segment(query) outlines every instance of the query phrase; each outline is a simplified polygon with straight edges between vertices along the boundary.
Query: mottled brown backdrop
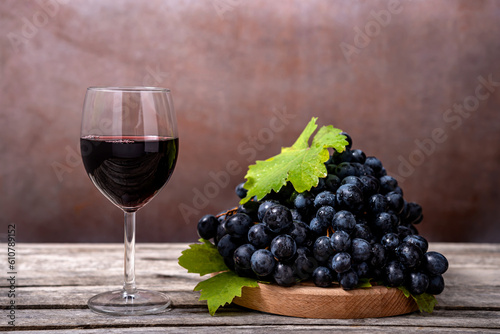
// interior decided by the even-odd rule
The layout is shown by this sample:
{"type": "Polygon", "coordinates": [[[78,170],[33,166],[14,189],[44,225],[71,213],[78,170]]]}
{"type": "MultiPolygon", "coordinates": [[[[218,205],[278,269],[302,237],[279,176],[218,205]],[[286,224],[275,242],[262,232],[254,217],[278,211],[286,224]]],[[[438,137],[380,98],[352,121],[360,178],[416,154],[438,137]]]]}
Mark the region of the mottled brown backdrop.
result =
{"type": "Polygon", "coordinates": [[[500,180],[500,2],[495,0],[323,1],[208,0],[204,1],[135,0],[1,0],[0,5],[0,205],[1,235],[7,233],[7,224],[16,224],[19,242],[120,242],[122,238],[122,213],[102,196],[87,178],[79,156],[80,113],[86,88],[93,85],[155,85],[171,88],[178,117],[181,148],[178,164],[170,183],[151,203],[138,213],[138,242],[195,241],[198,217],[230,208],[238,201],[232,189],[243,180],[248,164],[278,153],[281,147],[290,145],[313,115],[322,125],[332,124],[352,134],[354,146],[380,158],[392,176],[398,177],[407,199],[423,205],[425,218],[419,230],[431,241],[500,242],[499,196],[500,180]]]}

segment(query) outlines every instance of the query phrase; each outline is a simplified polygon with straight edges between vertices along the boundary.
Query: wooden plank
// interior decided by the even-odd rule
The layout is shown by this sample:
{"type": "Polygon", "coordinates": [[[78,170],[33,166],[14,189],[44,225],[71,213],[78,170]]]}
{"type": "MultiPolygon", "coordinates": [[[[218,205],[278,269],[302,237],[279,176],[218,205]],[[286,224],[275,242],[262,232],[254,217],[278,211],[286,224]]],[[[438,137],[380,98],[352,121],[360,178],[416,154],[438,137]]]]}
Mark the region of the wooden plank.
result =
{"type": "MultiPolygon", "coordinates": [[[[117,244],[69,244],[65,245],[49,244],[47,246],[35,244],[21,244],[18,260],[18,286],[98,285],[107,285],[118,284],[122,281],[123,265],[123,250],[121,245],[117,244]]],[[[500,280],[496,279],[500,274],[500,245],[487,245],[467,244],[459,245],[458,244],[431,244],[431,249],[443,252],[450,260],[450,270],[444,275],[447,286],[459,285],[476,286],[500,286],[500,280]]],[[[177,264],[177,259],[183,249],[187,248],[186,244],[147,244],[137,248],[136,272],[139,284],[149,284],[154,281],[154,277],[185,277],[197,282],[200,278],[196,275],[189,274],[177,264]]],[[[6,286],[7,282],[0,281],[0,286],[6,286]]]]}
{"type": "MultiPolygon", "coordinates": [[[[119,285],[99,286],[87,286],[71,286],[41,287],[37,286],[33,287],[18,287],[17,302],[20,308],[82,308],[86,307],[87,300],[92,296],[98,293],[119,288],[119,285]],[[50,293],[50,298],[47,298],[47,293],[50,293]]],[[[442,294],[437,296],[438,304],[436,308],[457,309],[481,309],[500,310],[500,289],[493,289],[488,286],[467,287],[461,286],[448,286],[442,294]]],[[[206,301],[199,301],[199,292],[192,291],[195,284],[191,281],[174,280],[170,279],[164,285],[156,280],[146,287],[154,290],[161,291],[171,296],[173,303],[179,307],[198,307],[206,305],[206,301]]],[[[6,308],[8,300],[5,293],[0,296],[0,308],[6,308]]]]}
{"type": "MultiPolygon", "coordinates": [[[[101,244],[92,245],[80,244],[69,244],[65,245],[49,244],[45,247],[37,244],[20,244],[18,248],[18,268],[20,272],[28,272],[35,271],[42,275],[47,275],[63,270],[68,274],[80,273],[85,276],[86,274],[99,272],[120,274],[123,266],[123,246],[118,244],[105,245],[101,244]]],[[[460,246],[453,244],[440,244],[431,244],[431,249],[442,252],[449,260],[451,269],[467,269],[471,271],[477,268],[487,270],[500,269],[500,245],[490,245],[464,244],[460,246]]],[[[137,247],[136,266],[138,273],[159,272],[167,273],[174,271],[178,273],[184,270],[177,265],[177,259],[180,255],[182,250],[187,248],[187,244],[169,244],[163,245],[148,244],[137,247]]]]}
{"type": "MultiPolygon", "coordinates": [[[[359,326],[355,325],[351,326],[313,325],[294,325],[274,326],[228,326],[166,327],[162,326],[156,327],[109,328],[56,330],[24,331],[15,331],[19,334],[30,334],[34,333],[41,334],[123,334],[135,333],[148,334],[158,334],[169,333],[182,334],[203,333],[211,334],[215,333],[222,334],[246,333],[251,334],[288,333],[301,334],[315,333],[346,332],[352,334],[381,333],[402,334],[408,334],[409,329],[400,327],[392,326],[375,327],[371,326],[359,326]]],[[[415,328],[414,330],[420,333],[439,334],[457,333],[462,334],[478,334],[478,328],[453,328],[431,327],[415,328]]],[[[481,329],[481,333],[498,333],[498,329],[481,329]]]]}
{"type": "MultiPolygon", "coordinates": [[[[56,303],[66,300],[73,305],[85,306],[84,298],[95,293],[117,288],[121,285],[123,260],[122,244],[20,244],[22,257],[18,258],[21,262],[17,277],[20,305],[41,305],[50,306],[52,300],[56,303]],[[53,292],[53,299],[44,299],[45,287],[50,287],[53,292]],[[56,292],[59,287],[72,287],[56,292]],[[113,266],[107,263],[113,261],[113,266]],[[42,290],[35,290],[38,286],[42,290]],[[45,302],[36,302],[37,299],[45,302]]],[[[460,245],[442,243],[431,244],[431,248],[449,256],[455,256],[455,260],[450,261],[450,268],[445,275],[446,288],[442,295],[438,296],[439,307],[456,308],[489,308],[498,309],[500,305],[499,290],[494,288],[500,284],[500,266],[495,263],[500,257],[500,245],[482,244],[464,244],[460,245]],[[475,252],[483,255],[478,258],[475,252]]],[[[198,293],[193,293],[192,289],[202,278],[195,274],[189,274],[177,264],[177,258],[182,250],[187,248],[187,244],[145,244],[138,247],[141,251],[138,257],[136,274],[139,286],[164,291],[184,292],[197,296],[193,298],[186,297],[181,300],[197,300],[198,293]]],[[[0,294],[0,305],[6,305],[7,298],[6,294],[0,294]]],[[[0,286],[7,286],[7,281],[1,280],[0,286]]],[[[200,305],[197,301],[191,305],[200,305]]]]}
{"type": "MultiPolygon", "coordinates": [[[[170,294],[176,306],[172,311],[161,315],[137,317],[110,317],[94,314],[86,308],[87,299],[95,293],[117,288],[121,285],[123,268],[123,244],[19,244],[17,248],[17,292],[16,329],[23,333],[130,333],[139,331],[143,333],[191,333],[195,328],[198,332],[243,333],[293,332],[344,330],[352,333],[375,332],[405,333],[423,329],[430,333],[446,333],[451,331],[465,333],[478,332],[499,332],[500,326],[500,279],[500,244],[461,244],[431,243],[430,249],[443,253],[450,261],[450,268],[445,275],[447,287],[438,298],[439,305],[433,314],[413,313],[405,316],[359,319],[314,319],[286,317],[257,312],[231,305],[220,310],[215,317],[209,316],[205,303],[198,301],[199,293],[191,290],[202,278],[197,275],[188,273],[177,264],[177,259],[188,244],[138,244],[136,270],[139,287],[156,289],[170,294]]],[[[6,294],[0,294],[1,317],[5,319],[7,300],[6,294]]],[[[11,330],[6,321],[0,324],[0,331],[11,330]]],[[[0,282],[0,286],[6,287],[6,282],[0,282]]]]}
{"type": "Polygon", "coordinates": [[[256,310],[270,313],[290,316],[310,318],[322,318],[326,319],[337,318],[352,319],[374,317],[384,317],[405,314],[418,310],[417,306],[413,299],[407,298],[399,289],[388,289],[382,286],[377,286],[370,289],[358,289],[347,291],[339,287],[324,289],[318,289],[313,283],[296,285],[291,287],[283,287],[267,284],[259,284],[258,288],[243,287],[241,297],[237,297],[233,300],[235,304],[256,310]]]}
{"type": "MultiPolygon", "coordinates": [[[[111,286],[104,287],[100,286],[77,287],[69,286],[67,287],[56,287],[49,289],[45,287],[33,287],[19,288],[18,293],[16,297],[16,301],[18,308],[22,309],[59,308],[86,308],[88,299],[98,293],[115,290],[119,287],[111,286]]],[[[175,307],[202,307],[206,306],[206,301],[199,301],[199,292],[187,291],[167,291],[164,286],[153,285],[147,287],[154,290],[163,292],[170,296],[175,307]]],[[[4,309],[7,305],[5,302],[0,304],[4,309]]]]}
{"type": "MultiPolygon", "coordinates": [[[[160,315],[148,316],[112,317],[93,313],[87,309],[46,309],[16,310],[16,330],[23,330],[74,329],[145,327],[154,327],[165,326],[169,327],[226,326],[285,326],[292,325],[315,326],[321,325],[348,326],[375,326],[379,327],[394,326],[405,328],[410,331],[422,327],[461,328],[494,329],[500,330],[500,311],[476,311],[438,310],[431,314],[414,313],[409,315],[383,318],[349,319],[312,319],[281,316],[247,311],[230,307],[222,310],[214,316],[210,316],[205,308],[175,309],[160,315]]],[[[0,326],[0,331],[12,329],[4,321],[0,326]]]]}

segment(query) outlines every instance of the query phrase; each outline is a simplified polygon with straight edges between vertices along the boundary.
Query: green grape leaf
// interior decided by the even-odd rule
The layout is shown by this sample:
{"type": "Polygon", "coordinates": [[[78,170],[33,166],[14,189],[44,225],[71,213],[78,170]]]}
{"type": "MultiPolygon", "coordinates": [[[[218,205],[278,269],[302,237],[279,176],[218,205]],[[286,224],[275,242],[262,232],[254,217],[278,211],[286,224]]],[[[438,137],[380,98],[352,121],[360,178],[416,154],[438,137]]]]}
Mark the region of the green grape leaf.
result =
{"type": "Polygon", "coordinates": [[[422,294],[415,296],[411,295],[415,300],[416,301],[419,308],[420,312],[423,312],[432,313],[437,303],[435,296],[427,293],[422,293],[422,294]]]}
{"type": "Polygon", "coordinates": [[[371,278],[361,278],[360,280],[359,278],[358,285],[357,283],[356,288],[370,288],[374,285],[371,284],[371,278]]]}
{"type": "Polygon", "coordinates": [[[296,141],[291,147],[282,148],[281,153],[264,161],[256,161],[255,165],[250,165],[247,173],[244,188],[248,190],[247,196],[240,201],[242,205],[255,196],[259,200],[272,191],[278,192],[288,181],[292,184],[295,190],[300,193],[307,191],[318,184],[319,178],[323,178],[327,176],[327,171],[324,164],[329,158],[329,153],[328,148],[333,148],[338,152],[342,152],[348,144],[345,136],[341,134],[342,130],[329,126],[322,126],[313,138],[311,145],[309,143],[311,137],[318,127],[316,123],[317,118],[313,117],[296,141]]]}
{"type": "Polygon", "coordinates": [[[199,301],[206,300],[210,315],[214,315],[218,308],[232,302],[235,297],[241,297],[242,287],[258,287],[258,283],[257,280],[250,278],[238,276],[234,271],[227,271],[216,275],[204,281],[198,283],[194,289],[194,291],[201,291],[199,301]]]}
{"type": "Polygon", "coordinates": [[[196,273],[202,276],[207,274],[229,270],[220,254],[215,246],[209,240],[200,239],[201,244],[198,243],[189,245],[189,249],[184,250],[178,260],[179,265],[188,270],[188,273],[196,273]]]}
{"type": "Polygon", "coordinates": [[[397,288],[402,291],[404,295],[408,298],[411,296],[415,301],[416,302],[418,307],[419,307],[420,312],[423,312],[432,313],[437,303],[437,301],[434,295],[426,293],[423,293],[419,295],[414,295],[409,292],[404,286],[401,286],[397,288]]]}
{"type": "Polygon", "coordinates": [[[410,294],[409,290],[404,287],[405,286],[401,286],[397,288],[402,291],[406,298],[409,298],[411,294],[410,294]]]}

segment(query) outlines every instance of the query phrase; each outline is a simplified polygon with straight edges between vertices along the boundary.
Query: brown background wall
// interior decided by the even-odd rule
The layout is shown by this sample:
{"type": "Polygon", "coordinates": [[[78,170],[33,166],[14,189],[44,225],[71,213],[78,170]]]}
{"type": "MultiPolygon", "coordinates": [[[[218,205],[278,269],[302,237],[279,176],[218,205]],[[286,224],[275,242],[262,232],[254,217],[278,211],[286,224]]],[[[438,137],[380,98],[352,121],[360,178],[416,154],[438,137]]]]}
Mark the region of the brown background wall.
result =
{"type": "Polygon", "coordinates": [[[423,205],[425,218],[419,230],[430,240],[500,242],[499,198],[500,134],[500,1],[421,0],[396,2],[392,8],[390,1],[273,1],[213,0],[209,1],[57,0],[32,1],[4,0],[0,2],[0,185],[1,233],[6,233],[8,223],[16,223],[19,241],[93,242],[122,240],[122,213],[101,196],[86,176],[78,152],[80,115],[85,89],[92,85],[156,85],[172,88],[178,119],[181,144],[178,166],[167,188],[138,214],[138,242],[190,241],[196,239],[196,222],[201,215],[229,208],[237,201],[232,189],[243,180],[248,164],[278,153],[281,146],[290,146],[310,118],[318,115],[320,125],[332,124],[352,134],[354,146],[380,158],[392,175],[399,178],[407,199],[423,205]],[[230,178],[229,184],[207,193],[212,173],[223,173],[232,159],[241,170],[230,178]],[[431,142],[434,130],[442,134],[423,152],[416,142],[431,142]],[[270,131],[273,117],[286,127],[280,131],[270,131]],[[197,212],[187,216],[180,213],[183,207],[197,212]],[[452,110],[466,104],[462,114],[452,110]],[[199,191],[207,202],[194,195],[199,191]]]}

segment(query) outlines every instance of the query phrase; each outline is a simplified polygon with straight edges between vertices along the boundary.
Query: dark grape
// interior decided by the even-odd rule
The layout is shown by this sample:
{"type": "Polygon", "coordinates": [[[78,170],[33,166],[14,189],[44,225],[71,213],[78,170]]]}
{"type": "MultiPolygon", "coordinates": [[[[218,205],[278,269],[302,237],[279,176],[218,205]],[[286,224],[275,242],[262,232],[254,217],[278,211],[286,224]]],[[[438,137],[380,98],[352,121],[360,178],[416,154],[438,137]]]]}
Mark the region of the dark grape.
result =
{"type": "Polygon", "coordinates": [[[345,184],[340,186],[337,190],[336,195],[336,202],[339,208],[355,212],[360,212],[363,205],[363,195],[360,189],[356,186],[352,184],[345,184]]]}
{"type": "Polygon", "coordinates": [[[317,235],[321,235],[325,234],[328,227],[330,225],[328,221],[321,220],[315,217],[310,221],[309,227],[310,231],[317,235]]]}
{"type": "Polygon", "coordinates": [[[326,185],[325,180],[324,178],[320,178],[318,181],[318,185],[312,188],[311,191],[312,194],[316,195],[326,190],[326,185]]]}
{"type": "Polygon", "coordinates": [[[394,252],[399,245],[400,241],[398,235],[395,233],[388,233],[384,235],[383,235],[381,239],[381,243],[387,251],[394,252]]]}
{"type": "Polygon", "coordinates": [[[352,158],[352,153],[350,149],[347,149],[342,152],[338,153],[335,153],[334,162],[334,163],[345,162],[351,162],[352,158]]]}
{"type": "Polygon", "coordinates": [[[386,197],[380,194],[373,194],[368,200],[367,206],[366,208],[368,213],[375,216],[375,215],[379,214],[388,210],[388,202],[386,197]]]}
{"type": "Polygon", "coordinates": [[[445,285],[444,280],[442,275],[432,275],[430,276],[429,277],[429,284],[427,289],[426,292],[430,294],[437,295],[443,292],[445,285]]]}
{"type": "MultiPolygon", "coordinates": [[[[327,168],[327,173],[328,175],[332,175],[336,176],[335,173],[336,165],[333,161],[332,163],[333,156],[330,156],[330,158],[325,164],[326,170],[327,168]]],[[[340,183],[340,178],[339,181],[340,183]]],[[[337,178],[338,180],[338,177],[337,178]]],[[[326,187],[326,184],[325,185],[326,187]]]]}
{"type": "Polygon", "coordinates": [[[413,235],[419,235],[418,229],[413,225],[409,225],[408,227],[413,235]]]}
{"type": "Polygon", "coordinates": [[[198,222],[197,228],[198,234],[200,237],[207,240],[215,237],[217,233],[217,230],[219,223],[216,217],[212,215],[207,214],[202,217],[198,222]]]}
{"type": "Polygon", "coordinates": [[[325,186],[326,190],[332,192],[332,193],[336,192],[338,188],[340,185],[341,180],[340,179],[338,176],[333,174],[334,173],[329,173],[325,179],[325,186]]]}
{"type": "Polygon", "coordinates": [[[281,286],[290,286],[294,284],[295,284],[296,280],[294,276],[294,271],[293,267],[287,264],[282,263],[278,263],[275,268],[273,275],[273,278],[276,283],[281,286]]]}
{"type": "Polygon", "coordinates": [[[328,287],[332,285],[333,283],[334,277],[332,273],[329,268],[323,266],[319,266],[313,271],[312,275],[312,279],[315,285],[319,287],[328,287]]]}
{"type": "Polygon", "coordinates": [[[266,212],[262,220],[262,222],[266,224],[272,232],[279,233],[282,231],[288,229],[292,225],[293,221],[292,215],[289,209],[283,205],[277,204],[270,207],[266,212]]]}
{"type": "Polygon", "coordinates": [[[361,176],[361,173],[359,169],[356,165],[352,164],[349,162],[340,162],[342,163],[338,164],[335,170],[335,175],[336,175],[341,179],[342,179],[348,176],[361,176]]]}
{"type": "Polygon", "coordinates": [[[425,254],[427,252],[428,248],[428,244],[427,240],[423,237],[419,235],[409,235],[403,239],[403,242],[415,245],[415,246],[419,247],[423,254],[425,254]]]}
{"type": "Polygon", "coordinates": [[[248,190],[243,187],[245,183],[245,182],[238,184],[235,189],[235,192],[238,197],[242,199],[246,197],[247,195],[248,190]]]}
{"type": "Polygon", "coordinates": [[[291,229],[288,234],[294,239],[298,247],[299,246],[310,246],[311,242],[310,230],[308,225],[300,221],[294,221],[291,229]]]}
{"type": "Polygon", "coordinates": [[[373,235],[369,226],[365,223],[357,223],[354,230],[352,234],[354,238],[359,238],[364,239],[368,241],[370,241],[373,239],[373,235]]]}
{"type": "Polygon", "coordinates": [[[422,251],[416,246],[412,244],[404,243],[398,247],[397,251],[398,259],[405,267],[410,268],[415,268],[419,266],[422,260],[422,251]]]}
{"type": "Polygon", "coordinates": [[[421,272],[413,272],[409,274],[408,285],[408,290],[414,295],[418,295],[424,293],[427,289],[429,285],[429,279],[427,275],[421,272]]]}
{"type": "Polygon", "coordinates": [[[402,225],[401,225],[397,227],[397,232],[400,240],[401,240],[405,241],[403,240],[407,237],[412,235],[412,231],[409,227],[402,225]]]}
{"type": "Polygon", "coordinates": [[[294,206],[297,210],[299,213],[307,215],[309,212],[313,203],[314,198],[308,193],[298,193],[294,200],[294,206]]]}
{"type": "Polygon", "coordinates": [[[423,219],[423,214],[419,216],[420,217],[416,219],[412,224],[419,224],[423,219]]]}
{"type": "Polygon", "coordinates": [[[352,162],[350,163],[353,169],[354,173],[352,175],[360,177],[365,175],[369,175],[369,171],[368,173],[369,167],[367,167],[363,164],[355,162],[352,162]]]}
{"type": "Polygon", "coordinates": [[[362,151],[358,149],[353,149],[355,150],[351,150],[351,161],[354,162],[361,163],[361,164],[365,163],[366,157],[365,153],[362,151]]]}
{"type": "Polygon", "coordinates": [[[256,201],[249,201],[245,203],[240,205],[239,205],[237,209],[237,213],[243,213],[249,216],[250,217],[252,222],[257,221],[258,221],[258,208],[260,207],[260,203],[256,201]]]}
{"type": "Polygon", "coordinates": [[[317,263],[308,248],[303,247],[297,249],[297,257],[295,260],[295,266],[297,278],[301,280],[305,280],[310,278],[312,273],[317,266],[317,263]]]}
{"type": "Polygon", "coordinates": [[[341,185],[349,184],[352,184],[356,186],[360,189],[362,188],[364,184],[363,183],[359,177],[350,175],[352,176],[348,176],[343,179],[342,178],[341,185]]]}
{"type": "Polygon", "coordinates": [[[402,188],[398,186],[392,191],[402,196],[404,195],[403,192],[402,188]]]}
{"type": "Polygon", "coordinates": [[[386,212],[383,212],[376,215],[373,221],[374,226],[378,228],[381,232],[385,233],[392,232],[393,230],[394,219],[395,219],[391,214],[386,212]]]}
{"type": "Polygon", "coordinates": [[[372,257],[370,260],[370,264],[375,268],[379,267],[384,267],[386,262],[386,258],[385,249],[380,243],[376,243],[374,244],[373,244],[371,249],[372,257]]]}
{"type": "Polygon", "coordinates": [[[279,203],[276,201],[272,201],[268,200],[263,202],[259,205],[258,212],[258,220],[261,221],[262,221],[265,214],[268,209],[273,206],[279,203]]]}
{"type": "Polygon", "coordinates": [[[256,250],[256,249],[253,245],[249,244],[245,244],[240,246],[234,251],[234,252],[233,256],[234,264],[238,267],[242,269],[251,269],[251,257],[256,250]]]}
{"type": "Polygon", "coordinates": [[[248,241],[253,245],[258,248],[265,248],[269,246],[271,242],[275,235],[266,225],[260,223],[254,225],[249,229],[248,234],[248,241]]]}
{"type": "Polygon", "coordinates": [[[334,232],[331,237],[331,244],[334,252],[336,253],[341,252],[345,252],[349,250],[350,250],[351,244],[351,240],[349,234],[346,232],[341,230],[337,230],[339,231],[334,232]]]}
{"type": "Polygon", "coordinates": [[[335,205],[335,194],[329,191],[323,191],[316,195],[314,199],[314,205],[316,208],[320,208],[322,206],[329,206],[334,207],[335,205]]]}
{"type": "Polygon", "coordinates": [[[263,249],[257,249],[253,254],[251,258],[251,269],[259,276],[266,276],[271,274],[274,270],[276,263],[276,259],[275,261],[273,254],[269,250],[263,249]]]}
{"type": "Polygon", "coordinates": [[[418,223],[422,216],[422,209],[420,205],[416,203],[412,202],[408,202],[406,208],[406,217],[403,221],[407,224],[413,224],[418,223]]]}
{"type": "Polygon", "coordinates": [[[359,262],[361,263],[356,263],[352,265],[353,270],[356,272],[359,278],[369,278],[370,272],[370,267],[368,263],[366,262],[359,262]]]}
{"type": "Polygon", "coordinates": [[[361,262],[369,260],[371,256],[371,246],[369,242],[363,239],[356,238],[352,240],[351,253],[353,261],[357,262],[361,262]]]}
{"type": "Polygon", "coordinates": [[[355,229],[356,223],[356,219],[354,215],[350,212],[345,210],[341,210],[336,213],[332,221],[332,225],[335,230],[341,230],[350,233],[355,229]]]}
{"type": "Polygon", "coordinates": [[[368,198],[373,195],[378,193],[380,185],[378,179],[371,175],[364,175],[359,178],[362,184],[360,188],[362,192],[365,199],[368,198]]]}
{"type": "Polygon", "coordinates": [[[226,232],[230,235],[237,237],[246,237],[248,233],[249,228],[253,225],[251,218],[247,214],[241,213],[236,213],[227,219],[225,226],[226,232]]]}
{"type": "Polygon", "coordinates": [[[386,269],[386,283],[388,286],[397,287],[403,285],[405,279],[405,275],[404,268],[400,262],[394,261],[392,261],[387,264],[386,269]]]}
{"type": "Polygon", "coordinates": [[[284,234],[276,237],[271,241],[270,249],[275,258],[281,261],[287,260],[291,258],[295,255],[296,251],[296,244],[293,238],[288,235],[284,234]]]}
{"type": "Polygon", "coordinates": [[[218,251],[222,257],[226,258],[227,257],[233,258],[232,257],[234,252],[241,244],[241,239],[235,237],[228,234],[227,234],[220,239],[217,246],[218,251]]]}
{"type": "Polygon", "coordinates": [[[341,135],[343,135],[347,138],[345,138],[348,144],[346,146],[346,150],[350,150],[352,147],[353,142],[352,138],[349,134],[345,132],[341,132],[341,135]]]}
{"type": "Polygon", "coordinates": [[[393,191],[386,194],[386,198],[388,203],[388,208],[389,210],[395,212],[393,213],[399,214],[401,213],[404,207],[404,201],[403,196],[394,191],[393,191]]]}
{"type": "Polygon", "coordinates": [[[338,273],[342,273],[347,271],[351,269],[352,261],[351,255],[345,252],[341,252],[336,254],[332,257],[330,266],[334,271],[338,273]]]}
{"type": "Polygon", "coordinates": [[[334,253],[333,248],[331,244],[330,238],[326,236],[321,236],[316,239],[316,240],[313,246],[313,254],[316,260],[320,261],[318,262],[323,262],[327,261],[329,257],[334,253]]]}
{"type": "Polygon", "coordinates": [[[226,220],[222,220],[224,221],[220,221],[218,226],[216,236],[214,240],[214,244],[217,246],[219,241],[227,234],[225,227],[226,220]]]}
{"type": "Polygon", "coordinates": [[[338,279],[341,286],[344,290],[350,290],[354,288],[358,283],[359,279],[357,273],[353,270],[352,269],[348,271],[343,273],[339,273],[338,275],[338,279]]]}
{"type": "Polygon", "coordinates": [[[395,179],[391,176],[386,175],[379,178],[380,182],[380,191],[382,194],[386,194],[390,192],[395,190],[398,186],[398,183],[396,179],[395,179]]]}
{"type": "Polygon", "coordinates": [[[359,164],[362,166],[359,166],[360,168],[361,173],[360,176],[367,176],[374,177],[375,173],[372,168],[367,165],[363,164],[359,164]]]}
{"type": "Polygon", "coordinates": [[[302,216],[297,210],[298,209],[291,209],[292,217],[293,221],[303,221],[303,217],[302,216]]]}
{"type": "Polygon", "coordinates": [[[331,223],[336,212],[335,209],[331,206],[322,206],[317,210],[316,214],[316,218],[320,220],[327,226],[331,225],[331,223]]]}
{"type": "Polygon", "coordinates": [[[427,272],[433,275],[441,275],[447,271],[448,267],[448,262],[446,258],[442,254],[437,252],[432,251],[430,252],[425,253],[424,258],[424,265],[427,272]]]}
{"type": "Polygon", "coordinates": [[[369,157],[366,157],[364,164],[368,166],[373,169],[373,170],[376,174],[380,173],[383,167],[383,166],[380,160],[375,157],[371,156],[367,156],[369,157]]]}

